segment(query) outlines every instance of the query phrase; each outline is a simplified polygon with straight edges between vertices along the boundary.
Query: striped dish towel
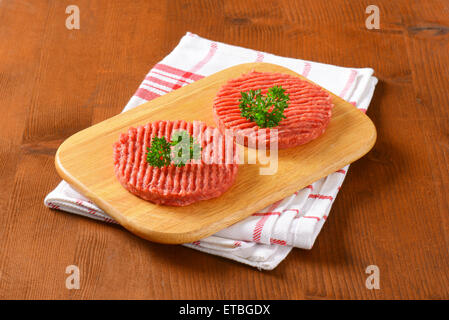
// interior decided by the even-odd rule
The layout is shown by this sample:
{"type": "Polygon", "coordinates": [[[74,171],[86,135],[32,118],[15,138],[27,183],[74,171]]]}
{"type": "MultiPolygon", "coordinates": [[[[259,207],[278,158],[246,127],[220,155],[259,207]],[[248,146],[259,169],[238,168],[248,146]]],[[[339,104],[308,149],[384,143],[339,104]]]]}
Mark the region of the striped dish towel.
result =
{"type": "MultiPolygon", "coordinates": [[[[348,170],[347,166],[340,170],[275,203],[245,219],[207,238],[184,245],[191,248],[235,260],[262,269],[270,270],[275,268],[288,254],[293,247],[311,249],[315,240],[328,216],[332,205],[348,170]]],[[[369,68],[347,68],[283,57],[207,40],[191,33],[187,33],[171,53],[151,69],[123,111],[129,110],[157,97],[219,71],[237,64],[260,61],[276,64],[286,67],[306,77],[357,106],[361,111],[365,112],[373,95],[377,80],[373,75],[373,70],[369,68]]],[[[63,180],[45,199],[44,204],[49,207],[112,223],[116,222],[93,203],[74,190],[63,180]]]]}

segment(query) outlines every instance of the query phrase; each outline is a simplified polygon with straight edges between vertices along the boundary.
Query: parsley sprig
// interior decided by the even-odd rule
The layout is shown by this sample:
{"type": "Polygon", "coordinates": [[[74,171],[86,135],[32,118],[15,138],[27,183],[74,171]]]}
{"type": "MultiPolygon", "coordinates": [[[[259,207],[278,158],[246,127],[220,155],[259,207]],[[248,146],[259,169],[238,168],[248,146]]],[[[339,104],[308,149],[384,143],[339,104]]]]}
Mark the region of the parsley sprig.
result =
{"type": "Polygon", "coordinates": [[[170,165],[172,161],[175,166],[180,167],[185,166],[186,163],[192,159],[198,160],[200,157],[201,148],[199,144],[195,142],[193,137],[191,137],[187,131],[178,131],[173,134],[173,141],[169,142],[164,136],[160,138],[158,137],[153,137],[150,147],[147,147],[146,161],[151,165],[159,168],[170,165]]]}
{"type": "Polygon", "coordinates": [[[266,96],[263,96],[260,89],[256,90],[250,90],[246,92],[241,92],[242,99],[239,99],[239,107],[242,116],[251,121],[256,122],[257,125],[262,128],[273,127],[279,125],[280,121],[286,118],[283,111],[288,107],[289,95],[284,92],[287,91],[280,86],[274,86],[269,88],[266,96]]]}
{"type": "Polygon", "coordinates": [[[170,152],[171,154],[171,144],[167,141],[165,137],[153,137],[151,143],[151,147],[147,147],[147,154],[146,161],[152,166],[161,168],[162,167],[171,164],[170,152]]]}

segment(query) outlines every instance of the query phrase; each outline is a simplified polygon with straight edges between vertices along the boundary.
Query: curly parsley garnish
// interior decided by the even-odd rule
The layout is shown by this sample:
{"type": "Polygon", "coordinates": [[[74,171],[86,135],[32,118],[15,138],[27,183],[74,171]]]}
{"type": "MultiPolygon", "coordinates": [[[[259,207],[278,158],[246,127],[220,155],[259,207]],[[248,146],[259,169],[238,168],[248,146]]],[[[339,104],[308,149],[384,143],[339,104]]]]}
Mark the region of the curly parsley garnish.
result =
{"type": "Polygon", "coordinates": [[[151,142],[151,146],[147,148],[146,161],[152,166],[159,168],[170,165],[172,161],[175,166],[180,167],[185,166],[186,163],[192,159],[198,160],[200,157],[201,148],[199,144],[195,142],[193,137],[191,137],[187,131],[178,131],[173,134],[174,141],[168,142],[164,136],[160,138],[158,137],[154,137],[151,142]]]}
{"type": "Polygon", "coordinates": [[[260,89],[256,90],[250,90],[246,92],[241,92],[242,99],[239,99],[239,107],[242,116],[251,121],[255,122],[261,128],[273,127],[279,125],[280,121],[286,118],[283,111],[288,107],[289,95],[284,92],[287,91],[280,86],[274,86],[269,88],[266,96],[263,96],[260,89]]]}

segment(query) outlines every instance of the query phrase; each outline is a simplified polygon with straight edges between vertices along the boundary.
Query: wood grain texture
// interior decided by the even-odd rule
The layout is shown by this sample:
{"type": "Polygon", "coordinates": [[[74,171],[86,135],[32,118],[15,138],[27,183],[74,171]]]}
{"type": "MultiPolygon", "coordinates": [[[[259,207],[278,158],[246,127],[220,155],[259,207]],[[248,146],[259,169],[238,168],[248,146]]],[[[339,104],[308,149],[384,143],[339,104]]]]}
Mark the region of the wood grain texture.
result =
{"type": "Polygon", "coordinates": [[[230,80],[252,71],[289,74],[306,80],[304,77],[286,68],[267,63],[246,63],[226,69],[146,103],[136,108],[113,117],[77,133],[63,142],[56,153],[55,162],[56,168],[61,177],[76,189],[95,203],[127,229],[145,239],[160,243],[177,244],[192,242],[209,236],[288,196],[314,182],[336,171],[366,154],[374,145],[376,138],[376,130],[371,120],[351,104],[331,93],[333,105],[332,117],[325,133],[313,141],[298,147],[276,151],[268,164],[261,165],[256,151],[241,147],[242,160],[236,181],[230,189],[217,198],[181,207],[155,205],[136,196],[124,189],[115,176],[112,155],[112,146],[119,136],[131,127],[135,127],[159,120],[171,120],[202,121],[211,126],[215,127],[212,107],[214,98],[221,87],[230,80]],[[262,174],[260,170],[270,171],[272,174],[262,174]]]}
{"type": "Polygon", "coordinates": [[[151,298],[282,299],[449,299],[449,199],[447,193],[449,186],[449,71],[448,42],[449,6],[447,0],[407,1],[376,0],[381,16],[381,30],[366,30],[365,25],[367,1],[321,0],[171,1],[75,1],[81,12],[81,29],[70,31],[65,28],[65,9],[68,4],[62,1],[0,1],[0,112],[0,244],[0,297],[6,299],[22,298],[31,299],[151,298]],[[312,250],[294,250],[274,271],[264,272],[227,260],[178,246],[156,244],[141,239],[117,227],[45,208],[42,198],[60,182],[53,163],[57,146],[72,134],[119,113],[151,67],[169,53],[187,31],[212,39],[281,55],[351,67],[372,67],[380,80],[368,113],[378,129],[378,140],[372,151],[352,165],[327,221],[312,250]],[[78,265],[81,272],[81,290],[67,290],[65,268],[72,264],[78,265]],[[365,268],[372,264],[379,266],[381,274],[381,290],[367,290],[365,268]]]}

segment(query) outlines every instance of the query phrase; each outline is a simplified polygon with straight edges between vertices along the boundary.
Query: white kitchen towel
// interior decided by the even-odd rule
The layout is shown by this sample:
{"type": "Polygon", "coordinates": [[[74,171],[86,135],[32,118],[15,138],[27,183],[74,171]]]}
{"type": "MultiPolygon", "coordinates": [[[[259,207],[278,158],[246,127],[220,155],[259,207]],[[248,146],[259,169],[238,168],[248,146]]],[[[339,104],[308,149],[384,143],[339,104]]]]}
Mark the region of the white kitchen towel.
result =
{"type": "MultiPolygon", "coordinates": [[[[184,246],[231,259],[262,269],[270,270],[275,268],[288,254],[293,247],[311,249],[326,219],[347,172],[348,166],[314,183],[286,198],[209,237],[184,246]]],[[[266,53],[208,40],[188,32],[171,53],[151,69],[123,111],[129,110],[157,97],[219,71],[241,63],[256,62],[268,62],[286,67],[304,76],[357,106],[362,112],[366,112],[372,97],[377,81],[371,68],[347,68],[290,58],[281,57],[266,53]]],[[[63,180],[43,201],[49,207],[112,223],[116,222],[93,203],[77,192],[63,180]]]]}

